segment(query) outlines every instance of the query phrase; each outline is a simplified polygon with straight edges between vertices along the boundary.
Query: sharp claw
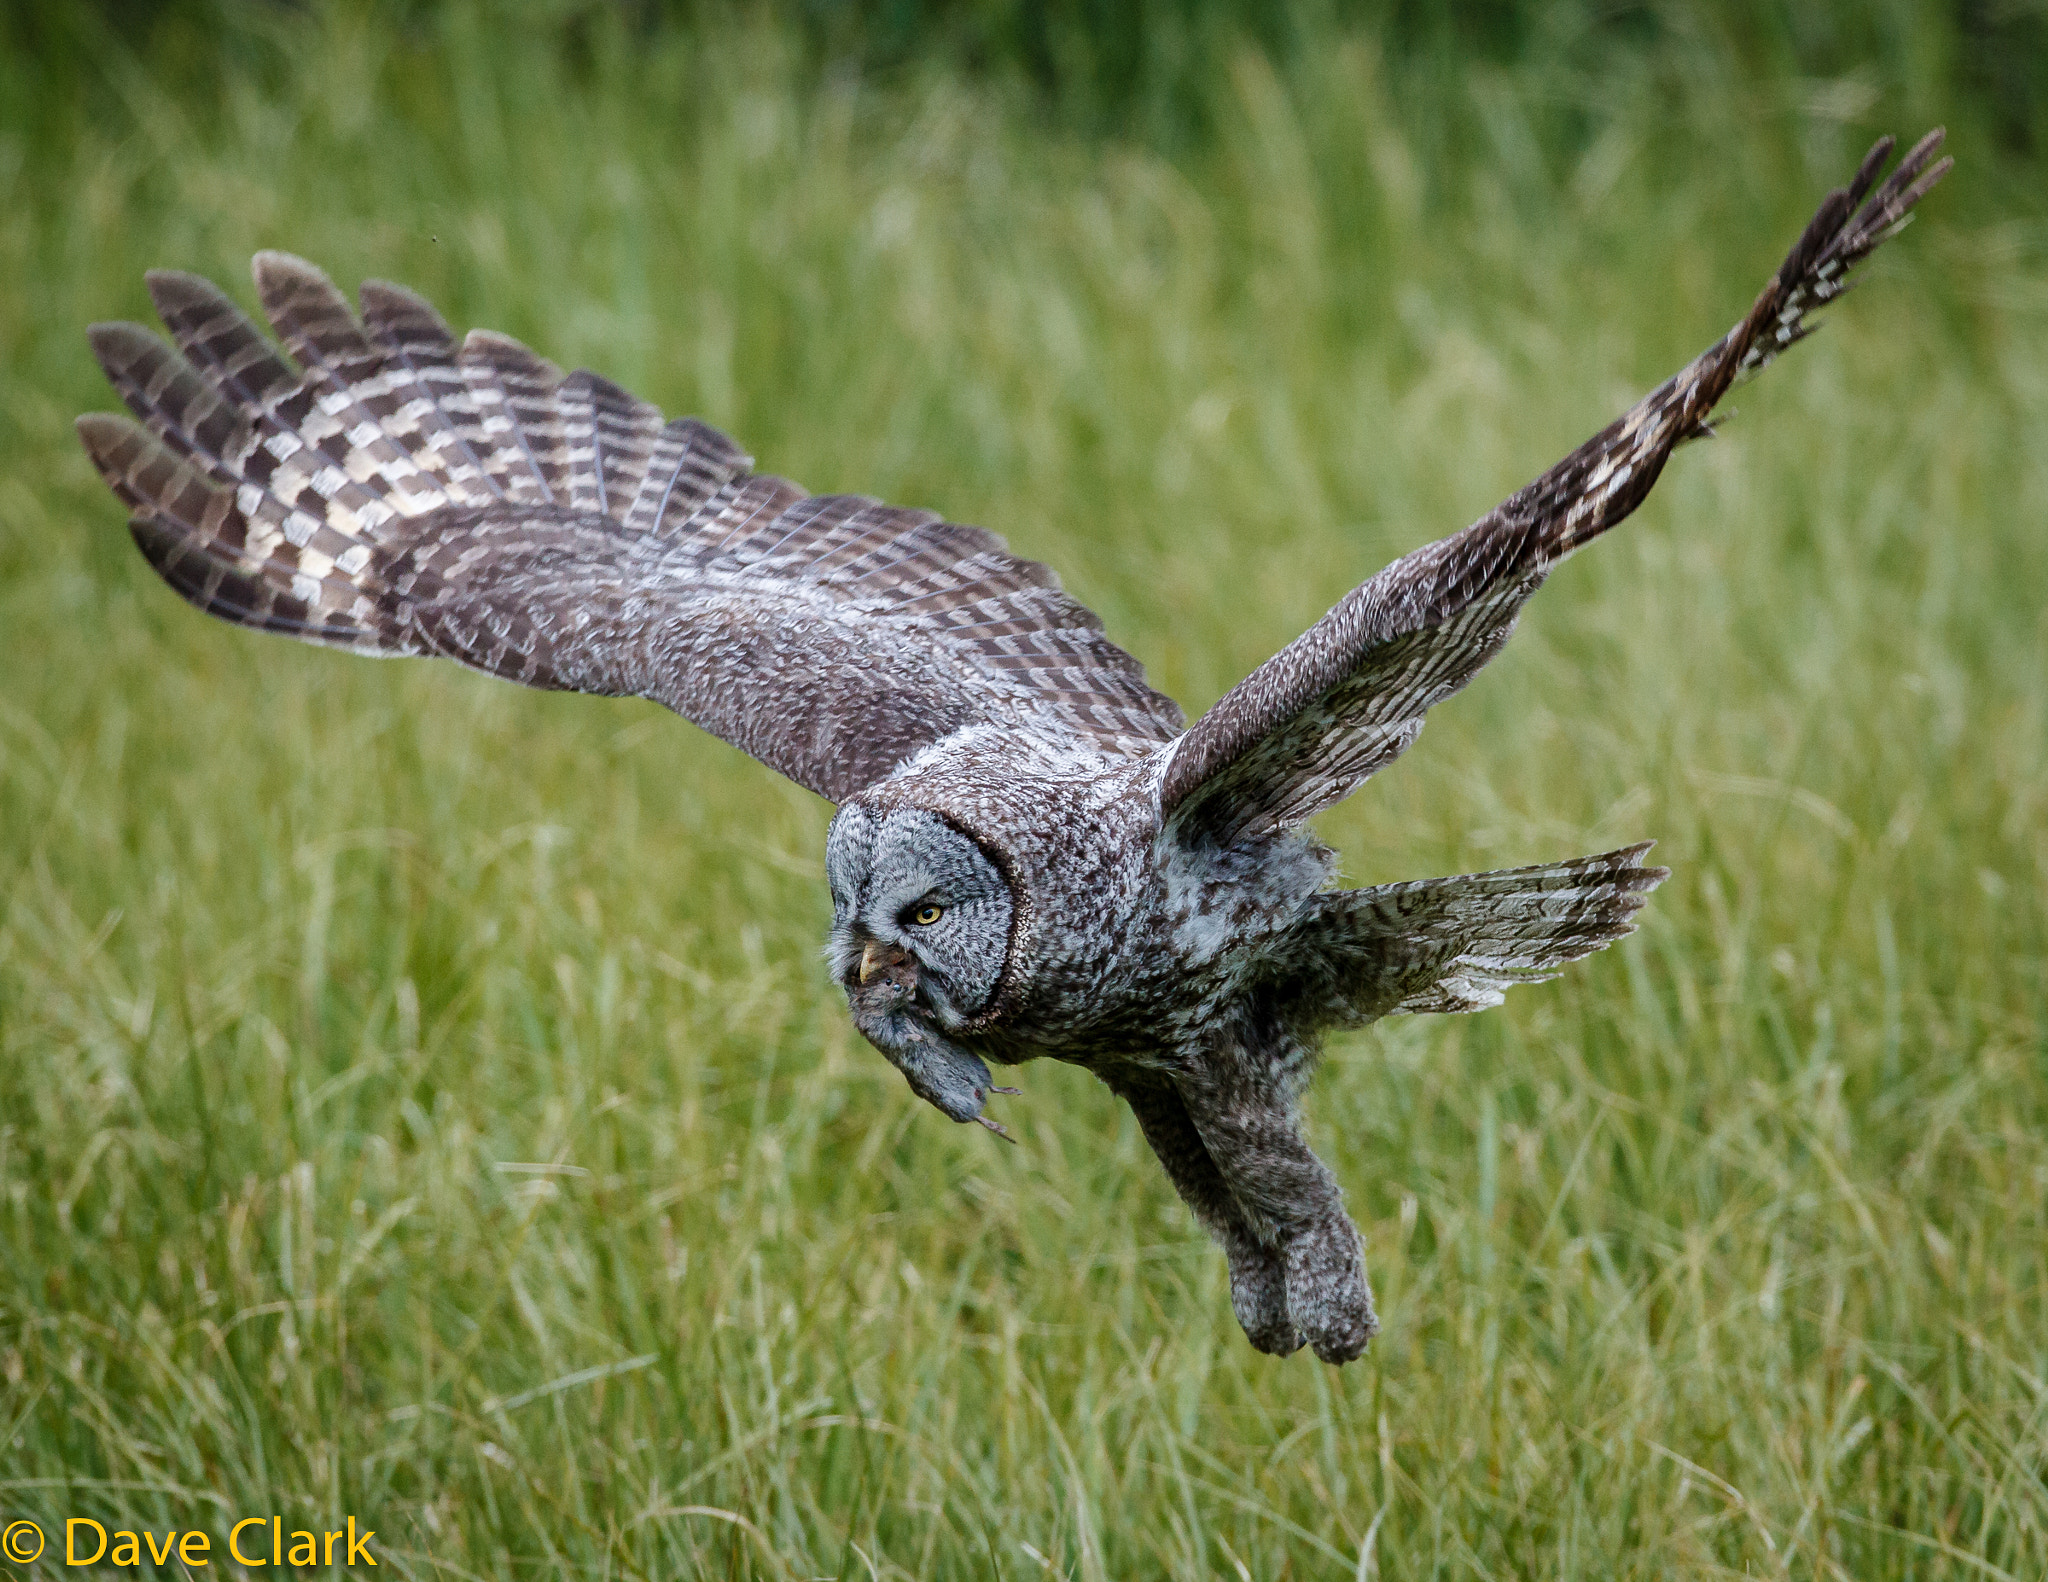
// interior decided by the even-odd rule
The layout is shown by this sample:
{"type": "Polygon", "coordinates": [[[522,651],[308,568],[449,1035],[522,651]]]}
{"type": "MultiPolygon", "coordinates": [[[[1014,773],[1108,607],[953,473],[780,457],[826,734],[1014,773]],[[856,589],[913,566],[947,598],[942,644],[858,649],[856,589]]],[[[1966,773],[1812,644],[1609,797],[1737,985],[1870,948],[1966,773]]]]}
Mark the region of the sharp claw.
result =
{"type": "Polygon", "coordinates": [[[1017,1139],[1008,1132],[1001,1124],[986,1116],[978,1115],[973,1118],[981,1125],[993,1132],[1006,1141],[1015,1144],[1017,1139]]]}

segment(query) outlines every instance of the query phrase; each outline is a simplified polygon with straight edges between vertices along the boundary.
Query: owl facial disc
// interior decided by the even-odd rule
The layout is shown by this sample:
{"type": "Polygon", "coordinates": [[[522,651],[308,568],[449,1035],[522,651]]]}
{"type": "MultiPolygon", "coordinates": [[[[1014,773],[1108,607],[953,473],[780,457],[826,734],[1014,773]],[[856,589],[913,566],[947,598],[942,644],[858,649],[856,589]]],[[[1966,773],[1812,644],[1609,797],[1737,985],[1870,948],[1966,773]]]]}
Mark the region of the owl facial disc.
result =
{"type": "Polygon", "coordinates": [[[885,979],[908,992],[906,1009],[922,1010],[938,1028],[956,1030],[988,1007],[1001,980],[1007,958],[1014,906],[1008,885],[993,861],[971,840],[932,813],[910,810],[879,814],[851,805],[836,816],[827,840],[826,867],[834,905],[834,924],[828,954],[836,977],[852,991],[885,979]]]}
{"type": "Polygon", "coordinates": [[[933,814],[913,810],[877,814],[858,806],[842,808],[828,835],[826,865],[834,906],[834,923],[827,954],[861,1032],[902,1071],[915,1092],[956,1121],[976,1120],[1001,1131],[979,1113],[993,1083],[984,1061],[946,1036],[983,1011],[994,998],[1007,957],[1014,901],[998,868],[977,845],[933,814]]]}

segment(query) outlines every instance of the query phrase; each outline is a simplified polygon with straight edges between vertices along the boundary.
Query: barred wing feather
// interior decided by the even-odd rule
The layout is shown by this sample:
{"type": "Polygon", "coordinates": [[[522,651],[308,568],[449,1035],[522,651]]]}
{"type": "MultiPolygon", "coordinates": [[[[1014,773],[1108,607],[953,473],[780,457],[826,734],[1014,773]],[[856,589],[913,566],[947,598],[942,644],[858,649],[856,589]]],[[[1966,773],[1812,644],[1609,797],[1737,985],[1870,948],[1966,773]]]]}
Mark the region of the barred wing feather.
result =
{"type": "Polygon", "coordinates": [[[1414,742],[1428,709],[1463,688],[1507,640],[1521,609],[1559,560],[1623,520],[1645,498],[1677,444],[1711,432],[1708,415],[1730,386],[1812,331],[1806,315],[1846,290],[1849,271],[1906,221],[1914,204],[1948,171],[1950,161],[1929,164],[1943,137],[1936,129],[1912,149],[1880,187],[1876,181],[1893,146],[1887,137],[1872,149],[1850,185],[1830,194],[1744,320],[1706,352],[1556,466],[1467,529],[1402,557],[1353,591],[1313,627],[1238,685],[1178,739],[1161,771],[1161,810],[1182,840],[1222,844],[1295,826],[1342,799],[1414,742]]]}
{"type": "Polygon", "coordinates": [[[693,419],[675,420],[588,371],[566,375],[510,338],[476,331],[459,343],[428,303],[395,285],[366,283],[360,319],[322,273],[299,259],[266,252],[255,259],[255,283],[282,352],[210,281],[181,273],[153,272],[149,289],[177,349],[132,323],[94,326],[91,342],[109,378],[141,423],[98,413],[79,420],[87,451],[132,513],[132,532],[147,559],[188,602],[237,623],[376,654],[442,656],[531,686],[654,698],[823,796],[839,801],[957,729],[990,724],[1131,758],[1175,736],[1183,717],[1046,567],[1011,555],[996,535],[856,496],[816,496],[764,474],[724,435],[693,419]]]}

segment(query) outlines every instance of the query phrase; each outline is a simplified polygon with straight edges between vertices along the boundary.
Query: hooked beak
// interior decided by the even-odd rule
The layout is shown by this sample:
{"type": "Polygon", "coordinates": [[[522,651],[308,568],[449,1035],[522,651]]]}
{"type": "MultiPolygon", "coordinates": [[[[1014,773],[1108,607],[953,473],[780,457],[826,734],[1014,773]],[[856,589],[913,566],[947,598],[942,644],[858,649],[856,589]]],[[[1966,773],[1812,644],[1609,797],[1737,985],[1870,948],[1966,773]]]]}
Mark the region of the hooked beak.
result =
{"type": "Polygon", "coordinates": [[[901,965],[908,959],[906,954],[900,947],[877,940],[869,940],[865,946],[858,970],[858,980],[864,986],[880,973],[901,965]]]}

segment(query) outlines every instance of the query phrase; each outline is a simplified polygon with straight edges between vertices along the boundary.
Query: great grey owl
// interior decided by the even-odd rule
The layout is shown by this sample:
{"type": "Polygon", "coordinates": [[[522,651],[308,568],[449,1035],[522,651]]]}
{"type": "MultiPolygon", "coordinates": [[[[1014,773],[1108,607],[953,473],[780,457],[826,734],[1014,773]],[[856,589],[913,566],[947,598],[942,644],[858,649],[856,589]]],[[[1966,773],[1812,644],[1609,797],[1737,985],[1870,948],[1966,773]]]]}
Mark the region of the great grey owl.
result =
{"type": "Polygon", "coordinates": [[[1360,586],[1191,726],[1045,567],[1013,557],[993,534],[856,496],[808,497],[697,420],[673,420],[588,371],[566,375],[509,338],[475,331],[459,342],[427,303],[390,283],[365,282],[358,316],[319,270],[280,253],[255,257],[256,290],[291,362],[217,288],[187,273],[151,273],[148,286],[177,350],[132,323],[92,328],[99,363],[141,422],[90,414],[78,426],[152,567],[199,609],[243,624],[378,655],[442,655],[531,686],[655,699],[837,805],[825,848],[833,911],[828,957],[860,1030],[946,1117],[990,1125],[991,1070],[1046,1055],[1091,1069],[1128,1103],[1180,1195],[1227,1254],[1234,1311],[1255,1348],[1352,1360],[1377,1329],[1359,1241],[1334,1178],[1303,1141],[1295,1110],[1324,1032],[1396,1013],[1474,1011],[1621,937],[1665,870],[1644,865],[1647,844],[1544,866],[1351,890],[1329,889],[1334,855],[1303,828],[1414,742],[1429,707],[1459,690],[1503,644],[1525,602],[1561,558],[1626,517],[1734,382],[1810,331],[1807,320],[1948,168],[1933,132],[1879,185],[1889,138],[1827,200],[1741,323],[1621,418],[1469,528],[1405,556],[1360,586]]]}

